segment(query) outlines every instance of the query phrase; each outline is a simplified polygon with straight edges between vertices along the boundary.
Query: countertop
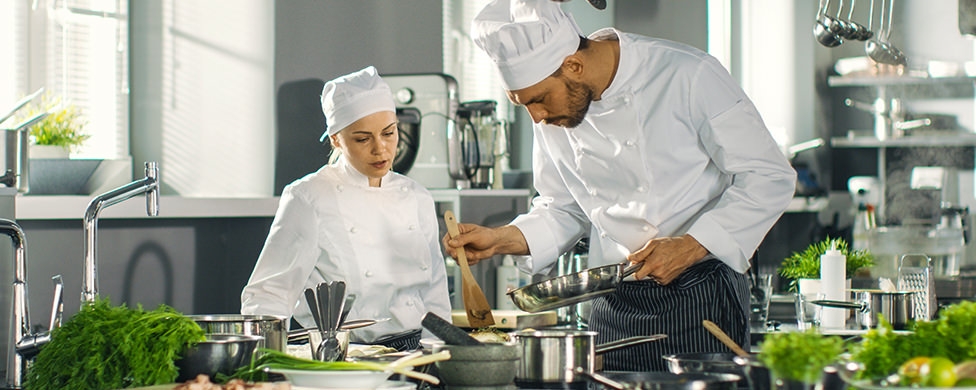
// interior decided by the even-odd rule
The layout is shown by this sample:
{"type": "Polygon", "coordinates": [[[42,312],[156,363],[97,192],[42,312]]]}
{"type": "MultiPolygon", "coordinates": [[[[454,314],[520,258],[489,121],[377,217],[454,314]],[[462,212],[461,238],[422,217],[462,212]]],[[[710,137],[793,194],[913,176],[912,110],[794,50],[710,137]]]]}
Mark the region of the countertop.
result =
{"type": "MultiPolygon", "coordinates": [[[[186,197],[175,195],[165,195],[160,197],[159,216],[150,218],[146,212],[145,201],[136,197],[103,209],[99,214],[99,219],[194,218],[267,217],[274,217],[280,198],[276,196],[260,197],[186,197]]],[[[17,194],[15,201],[15,219],[20,220],[41,220],[82,219],[89,204],[96,195],[29,195],[17,194]]],[[[527,189],[430,189],[435,202],[452,202],[463,197],[528,197],[531,192],[527,189]]]]}

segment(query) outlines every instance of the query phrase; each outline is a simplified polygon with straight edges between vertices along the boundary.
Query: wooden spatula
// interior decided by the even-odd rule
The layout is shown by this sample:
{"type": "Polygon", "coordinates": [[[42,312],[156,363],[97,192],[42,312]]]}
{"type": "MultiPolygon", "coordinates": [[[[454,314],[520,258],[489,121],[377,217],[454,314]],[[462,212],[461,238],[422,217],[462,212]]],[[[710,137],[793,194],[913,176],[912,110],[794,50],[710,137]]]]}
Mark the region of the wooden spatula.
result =
{"type": "MultiPolygon", "coordinates": [[[[482,290],[471,272],[464,249],[460,248],[457,252],[458,256],[458,263],[462,272],[462,295],[466,313],[469,324],[472,328],[480,328],[493,326],[495,322],[491,312],[491,308],[482,290]]],[[[455,216],[451,210],[446,210],[444,218],[450,237],[455,238],[460,234],[455,216]]]]}

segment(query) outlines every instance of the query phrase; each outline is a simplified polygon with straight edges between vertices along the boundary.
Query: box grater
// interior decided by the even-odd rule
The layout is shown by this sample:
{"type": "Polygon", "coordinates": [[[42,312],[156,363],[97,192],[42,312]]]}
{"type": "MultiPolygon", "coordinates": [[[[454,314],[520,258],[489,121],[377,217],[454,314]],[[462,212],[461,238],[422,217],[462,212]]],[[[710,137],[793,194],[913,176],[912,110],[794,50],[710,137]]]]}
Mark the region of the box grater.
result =
{"type": "Polygon", "coordinates": [[[921,254],[906,254],[901,257],[898,273],[898,281],[897,286],[900,291],[917,291],[913,298],[915,314],[913,318],[928,320],[932,319],[937,308],[935,292],[935,282],[932,273],[932,261],[927,255],[921,254]]]}

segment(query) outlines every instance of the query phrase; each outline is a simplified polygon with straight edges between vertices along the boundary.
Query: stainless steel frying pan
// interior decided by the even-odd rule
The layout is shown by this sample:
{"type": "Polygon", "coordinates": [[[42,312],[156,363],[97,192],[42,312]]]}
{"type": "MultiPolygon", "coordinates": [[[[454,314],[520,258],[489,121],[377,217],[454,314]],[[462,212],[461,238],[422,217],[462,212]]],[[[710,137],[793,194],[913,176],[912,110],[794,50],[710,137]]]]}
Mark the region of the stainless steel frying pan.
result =
{"type": "Polygon", "coordinates": [[[613,292],[620,282],[640,269],[643,263],[630,264],[626,262],[587,269],[576,273],[564,275],[525,286],[511,291],[507,293],[518,308],[524,311],[533,313],[570,305],[595,298],[613,292]]]}

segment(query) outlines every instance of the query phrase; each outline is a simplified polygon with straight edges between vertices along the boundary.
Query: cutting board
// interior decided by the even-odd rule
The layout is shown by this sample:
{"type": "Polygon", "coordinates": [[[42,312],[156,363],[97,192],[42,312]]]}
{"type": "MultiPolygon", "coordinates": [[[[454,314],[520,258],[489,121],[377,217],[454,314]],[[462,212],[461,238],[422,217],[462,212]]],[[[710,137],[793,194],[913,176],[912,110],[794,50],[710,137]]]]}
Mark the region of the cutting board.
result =
{"type": "MultiPolygon", "coordinates": [[[[495,327],[499,329],[519,329],[552,326],[557,324],[557,316],[555,311],[545,311],[534,313],[530,313],[519,310],[492,310],[492,316],[495,320],[495,327]]],[[[471,328],[467,318],[466,312],[461,310],[452,311],[451,321],[455,326],[463,328],[471,328]]]]}

